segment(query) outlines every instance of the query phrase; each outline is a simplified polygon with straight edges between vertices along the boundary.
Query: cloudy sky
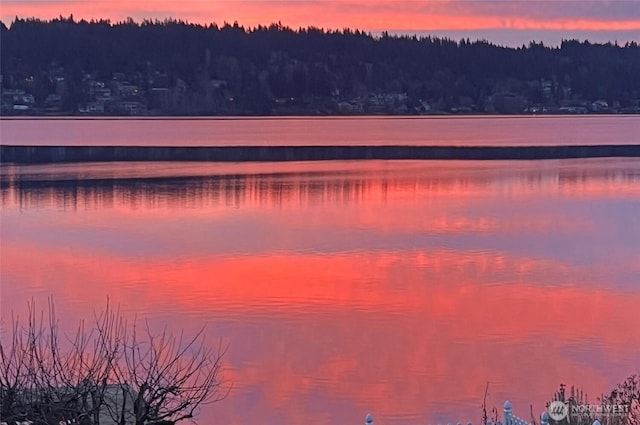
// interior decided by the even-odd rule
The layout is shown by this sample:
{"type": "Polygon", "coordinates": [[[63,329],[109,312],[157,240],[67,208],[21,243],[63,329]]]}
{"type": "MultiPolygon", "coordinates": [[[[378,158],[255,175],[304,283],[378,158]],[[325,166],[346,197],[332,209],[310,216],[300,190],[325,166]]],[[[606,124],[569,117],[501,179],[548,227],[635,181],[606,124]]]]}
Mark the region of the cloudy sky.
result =
{"type": "Polygon", "coordinates": [[[16,16],[48,18],[73,14],[75,18],[106,18],[116,21],[131,17],[135,19],[174,17],[198,23],[215,22],[219,24],[236,21],[248,27],[280,21],[284,24],[295,28],[310,25],[327,28],[357,28],[376,33],[386,30],[395,33],[446,35],[455,39],[462,37],[483,38],[502,44],[517,46],[532,40],[555,44],[564,38],[588,39],[595,42],[640,40],[640,0],[1,0],[0,5],[0,19],[8,25],[16,16]]]}

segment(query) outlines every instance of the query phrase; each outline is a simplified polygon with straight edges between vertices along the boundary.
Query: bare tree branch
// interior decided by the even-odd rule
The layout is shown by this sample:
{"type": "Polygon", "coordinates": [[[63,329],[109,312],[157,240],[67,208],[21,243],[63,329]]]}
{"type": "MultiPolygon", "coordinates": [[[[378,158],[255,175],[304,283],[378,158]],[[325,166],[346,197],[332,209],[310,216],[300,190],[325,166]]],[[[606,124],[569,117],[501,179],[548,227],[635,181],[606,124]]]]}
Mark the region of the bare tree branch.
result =
{"type": "Polygon", "coordinates": [[[53,299],[49,298],[46,310],[38,311],[34,300],[28,303],[25,325],[12,311],[10,328],[6,328],[4,320],[0,321],[0,420],[8,422],[30,420],[36,425],[69,421],[84,425],[99,424],[101,420],[109,419],[118,425],[161,423],[174,423],[194,417],[199,406],[224,399],[230,389],[222,390],[224,382],[221,376],[221,360],[226,351],[219,342],[217,352],[205,345],[205,328],[201,328],[193,337],[187,338],[182,330],[176,337],[165,327],[156,334],[147,320],[141,328],[135,318],[129,326],[118,308],[113,309],[108,298],[104,310],[94,314],[91,326],[81,319],[72,333],[61,338],[53,299]]]}

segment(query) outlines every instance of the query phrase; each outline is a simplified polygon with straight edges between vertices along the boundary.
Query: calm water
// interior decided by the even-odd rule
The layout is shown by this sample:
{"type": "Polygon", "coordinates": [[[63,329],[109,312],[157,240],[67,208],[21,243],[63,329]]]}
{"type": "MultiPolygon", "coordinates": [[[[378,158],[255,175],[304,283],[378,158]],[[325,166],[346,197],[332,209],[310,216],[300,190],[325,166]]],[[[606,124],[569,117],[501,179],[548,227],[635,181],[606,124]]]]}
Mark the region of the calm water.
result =
{"type": "Polygon", "coordinates": [[[80,120],[57,119],[49,120],[0,120],[0,137],[3,144],[40,145],[142,145],[166,146],[297,145],[333,145],[340,144],[363,145],[551,145],[638,144],[640,131],[640,116],[608,116],[434,117],[307,118],[227,119],[165,119],[141,120],[125,119],[103,120],[88,119],[80,120]]]}
{"type": "MultiPolygon", "coordinates": [[[[224,375],[234,386],[227,400],[203,409],[200,424],[361,424],[367,411],[373,413],[377,424],[421,424],[472,420],[477,424],[486,382],[490,382],[489,404],[500,408],[506,398],[512,401],[515,413],[527,419],[530,403],[537,416],[560,383],[580,386],[593,398],[610,389],[640,367],[640,228],[640,159],[598,159],[545,161],[381,161],[256,164],[89,164],[1,167],[1,305],[3,318],[12,310],[24,313],[29,296],[41,302],[53,293],[65,327],[80,317],[91,317],[110,295],[127,316],[144,315],[156,323],[194,331],[206,322],[210,340],[229,343],[224,375]]],[[[473,133],[471,141],[490,137],[473,133]]]]}

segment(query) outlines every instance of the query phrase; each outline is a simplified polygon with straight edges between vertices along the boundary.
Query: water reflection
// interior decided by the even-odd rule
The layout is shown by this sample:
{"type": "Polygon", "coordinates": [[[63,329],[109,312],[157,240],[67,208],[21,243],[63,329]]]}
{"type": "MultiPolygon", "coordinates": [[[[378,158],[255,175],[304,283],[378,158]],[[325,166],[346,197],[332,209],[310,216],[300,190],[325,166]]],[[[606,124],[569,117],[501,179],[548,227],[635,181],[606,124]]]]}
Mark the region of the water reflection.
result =
{"type": "Polygon", "coordinates": [[[281,145],[296,146],[341,145],[469,145],[473,146],[492,145],[575,145],[636,144],[640,123],[637,116],[624,115],[604,116],[489,116],[413,117],[324,117],[213,119],[169,119],[165,117],[158,119],[39,119],[36,124],[30,119],[3,119],[1,129],[3,143],[16,145],[129,146],[267,146],[281,145]]]}
{"type": "Polygon", "coordinates": [[[14,202],[23,208],[51,206],[58,208],[95,208],[112,207],[115,202],[127,204],[131,207],[158,208],[200,208],[204,206],[234,206],[282,207],[286,205],[345,204],[387,199],[389,195],[438,196],[445,194],[456,196],[504,188],[506,182],[513,195],[544,189],[562,193],[593,194],[600,191],[625,191],[634,196],[640,176],[637,160],[614,160],[547,161],[552,164],[545,169],[534,161],[511,162],[505,161],[469,162],[472,166],[459,161],[444,161],[369,162],[365,165],[347,161],[315,163],[230,165],[222,164],[171,164],[169,170],[160,163],[122,164],[31,166],[4,166],[1,174],[0,185],[3,206],[9,206],[14,202]]]}
{"type": "Polygon", "coordinates": [[[640,303],[640,160],[614,160],[468,163],[453,162],[385,162],[302,164],[155,164],[2,168],[2,311],[21,307],[30,294],[40,299],[53,292],[61,311],[89,318],[108,293],[129,314],[146,314],[154,321],[192,329],[210,322],[212,339],[220,336],[230,344],[226,375],[235,385],[230,398],[202,412],[203,422],[252,423],[360,423],[369,410],[380,424],[477,421],[486,382],[491,384],[490,402],[498,407],[509,397],[517,414],[527,418],[530,402],[538,412],[559,383],[576,383],[594,397],[635,371],[640,362],[640,328],[634,327],[640,303]]]}

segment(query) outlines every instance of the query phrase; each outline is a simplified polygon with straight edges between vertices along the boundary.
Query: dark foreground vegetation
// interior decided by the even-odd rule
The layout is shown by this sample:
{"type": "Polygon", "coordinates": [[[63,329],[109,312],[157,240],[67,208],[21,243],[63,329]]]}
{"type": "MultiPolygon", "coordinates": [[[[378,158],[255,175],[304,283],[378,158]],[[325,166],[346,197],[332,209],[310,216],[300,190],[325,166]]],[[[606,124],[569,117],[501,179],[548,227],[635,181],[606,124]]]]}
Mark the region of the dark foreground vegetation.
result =
{"type": "MultiPolygon", "coordinates": [[[[568,387],[564,384],[560,384],[558,391],[553,394],[551,401],[547,402],[543,413],[539,416],[535,414],[531,404],[529,417],[523,416],[518,418],[527,423],[534,425],[594,425],[596,420],[602,425],[640,425],[640,374],[632,374],[607,395],[591,398],[581,389],[574,386],[568,387]],[[550,405],[559,403],[565,408],[566,415],[562,419],[552,417],[551,412],[558,412],[550,405]]],[[[488,411],[486,400],[489,386],[487,382],[484,399],[481,408],[481,417],[480,424],[507,425],[504,418],[508,409],[509,413],[513,414],[510,403],[505,403],[504,411],[495,407],[488,411]]]]}
{"type": "Polygon", "coordinates": [[[591,398],[582,390],[574,386],[568,387],[560,383],[560,388],[553,396],[553,402],[559,401],[567,406],[567,417],[559,420],[549,419],[549,425],[592,425],[596,419],[603,425],[640,425],[640,374],[632,374],[607,395],[591,398]]]}
{"type": "Polygon", "coordinates": [[[203,330],[190,338],[181,333],[175,335],[167,329],[154,330],[147,322],[127,322],[117,309],[111,308],[108,303],[104,311],[87,321],[78,321],[75,333],[69,334],[60,332],[53,302],[40,312],[32,301],[27,317],[22,320],[15,316],[4,316],[0,331],[0,422],[12,424],[25,422],[31,425],[57,425],[61,423],[85,425],[109,424],[114,425],[141,425],[145,424],[170,425],[194,417],[201,405],[223,399],[227,393],[222,389],[221,366],[222,350],[212,350],[205,345],[203,330]]]}
{"type": "Polygon", "coordinates": [[[88,22],[63,17],[50,21],[16,18],[10,25],[0,24],[2,115],[213,115],[495,113],[632,113],[640,111],[640,48],[638,44],[595,44],[567,39],[557,49],[534,43],[518,48],[496,46],[486,41],[454,40],[428,37],[382,35],[378,37],[356,30],[328,31],[316,28],[291,29],[278,24],[248,29],[236,24],[201,26],[174,20],[112,23],[104,20],[88,22]]]}

